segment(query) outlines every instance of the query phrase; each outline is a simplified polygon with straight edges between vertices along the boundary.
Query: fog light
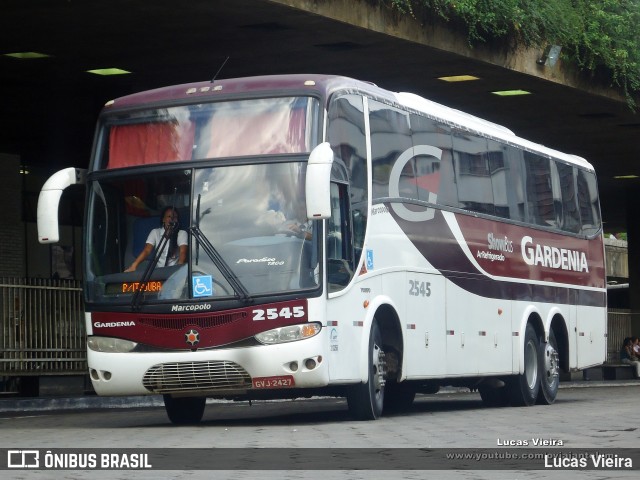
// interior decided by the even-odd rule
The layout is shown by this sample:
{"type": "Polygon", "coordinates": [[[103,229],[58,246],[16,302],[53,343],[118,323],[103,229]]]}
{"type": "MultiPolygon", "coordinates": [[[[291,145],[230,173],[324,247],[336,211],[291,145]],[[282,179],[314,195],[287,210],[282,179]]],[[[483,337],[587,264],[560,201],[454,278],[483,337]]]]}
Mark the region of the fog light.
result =
{"type": "Polygon", "coordinates": [[[289,369],[294,372],[298,370],[298,362],[294,361],[289,364],[289,369]]]}
{"type": "Polygon", "coordinates": [[[309,358],[305,360],[305,367],[309,370],[313,370],[316,366],[316,362],[314,359],[310,358],[309,358]]]}

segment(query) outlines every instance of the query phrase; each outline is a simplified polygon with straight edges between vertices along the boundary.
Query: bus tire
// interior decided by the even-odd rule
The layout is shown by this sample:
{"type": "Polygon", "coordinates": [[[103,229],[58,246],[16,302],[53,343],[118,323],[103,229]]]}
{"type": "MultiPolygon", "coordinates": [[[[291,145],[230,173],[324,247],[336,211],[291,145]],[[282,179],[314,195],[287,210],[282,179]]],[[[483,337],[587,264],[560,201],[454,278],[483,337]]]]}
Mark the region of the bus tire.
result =
{"type": "Polygon", "coordinates": [[[524,353],[524,372],[511,378],[508,386],[510,403],[515,406],[530,406],[536,403],[540,387],[540,340],[533,326],[529,322],[525,330],[524,353]]]}
{"type": "Polygon", "coordinates": [[[374,319],[371,329],[369,340],[368,357],[368,378],[367,382],[349,386],[347,392],[347,401],[350,414],[355,418],[359,420],[375,420],[381,416],[384,408],[385,380],[385,371],[384,352],[381,347],[382,341],[382,337],[376,320],[374,319]]]}
{"type": "Polygon", "coordinates": [[[202,418],[205,409],[206,397],[175,397],[165,394],[163,396],[166,412],[170,421],[176,425],[183,425],[196,424],[200,422],[202,418]]]}
{"type": "Polygon", "coordinates": [[[541,376],[540,381],[541,385],[537,400],[537,404],[549,405],[553,404],[557,396],[559,385],[559,360],[557,342],[554,331],[550,330],[549,335],[549,339],[547,343],[541,343],[539,356],[540,362],[540,370],[541,376]]]}

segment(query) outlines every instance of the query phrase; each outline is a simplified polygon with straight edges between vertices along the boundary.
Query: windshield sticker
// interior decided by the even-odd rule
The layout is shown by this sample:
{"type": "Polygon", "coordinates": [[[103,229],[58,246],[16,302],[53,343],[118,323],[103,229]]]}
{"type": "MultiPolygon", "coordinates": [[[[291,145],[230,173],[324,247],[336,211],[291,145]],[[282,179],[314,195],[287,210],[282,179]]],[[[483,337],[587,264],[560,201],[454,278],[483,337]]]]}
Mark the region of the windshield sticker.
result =
{"type": "Polygon", "coordinates": [[[203,275],[201,276],[197,276],[192,278],[192,285],[193,295],[195,298],[200,297],[205,297],[212,296],[214,292],[213,289],[213,281],[211,275],[203,275]]]}

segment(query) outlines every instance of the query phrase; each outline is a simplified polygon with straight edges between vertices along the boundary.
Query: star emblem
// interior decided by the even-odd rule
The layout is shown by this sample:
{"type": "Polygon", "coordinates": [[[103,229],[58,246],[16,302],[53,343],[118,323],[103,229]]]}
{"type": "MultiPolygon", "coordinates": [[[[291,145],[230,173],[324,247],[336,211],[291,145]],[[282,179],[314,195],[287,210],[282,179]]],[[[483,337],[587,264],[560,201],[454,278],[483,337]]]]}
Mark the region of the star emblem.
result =
{"type": "Polygon", "coordinates": [[[185,341],[192,346],[194,346],[199,343],[199,332],[193,329],[192,329],[186,333],[185,334],[185,341]]]}

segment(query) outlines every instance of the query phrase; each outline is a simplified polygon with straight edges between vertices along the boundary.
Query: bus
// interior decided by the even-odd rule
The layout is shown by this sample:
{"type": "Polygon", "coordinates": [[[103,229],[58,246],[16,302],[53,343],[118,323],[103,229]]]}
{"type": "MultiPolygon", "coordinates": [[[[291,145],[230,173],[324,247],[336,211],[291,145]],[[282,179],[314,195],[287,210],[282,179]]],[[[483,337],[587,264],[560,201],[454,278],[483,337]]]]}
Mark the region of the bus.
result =
{"type": "Polygon", "coordinates": [[[475,389],[489,406],[552,404],[557,397],[560,375],[602,363],[606,354],[606,289],[601,217],[595,170],[586,160],[520,138],[509,129],[412,94],[390,92],[370,83],[332,75],[278,75],[209,81],[157,89],[109,101],[99,116],[89,169],[65,168],[49,178],[41,190],[37,213],[39,242],[58,242],[57,212],[62,192],[71,185],[86,185],[86,206],[83,253],[88,368],[93,387],[98,395],[162,395],[170,421],[177,424],[200,422],[207,398],[243,400],[327,396],[346,397],[349,412],[357,419],[374,420],[387,411],[409,408],[418,393],[435,393],[442,385],[475,389]],[[172,264],[160,261],[178,247],[187,254],[172,264]],[[175,217],[165,224],[161,216],[168,208],[175,217]],[[150,240],[150,231],[160,229],[157,243],[150,240]],[[146,257],[139,253],[152,245],[156,250],[146,257]]]}

